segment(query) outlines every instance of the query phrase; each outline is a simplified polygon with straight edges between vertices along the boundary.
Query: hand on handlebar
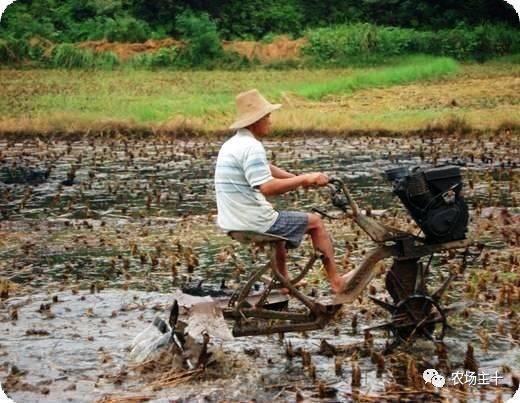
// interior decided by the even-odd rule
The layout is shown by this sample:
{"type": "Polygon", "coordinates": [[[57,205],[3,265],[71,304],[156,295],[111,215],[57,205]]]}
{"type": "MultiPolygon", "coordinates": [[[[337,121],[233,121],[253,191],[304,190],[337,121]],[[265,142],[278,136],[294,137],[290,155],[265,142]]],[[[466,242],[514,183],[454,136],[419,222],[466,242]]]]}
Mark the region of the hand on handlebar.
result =
{"type": "MultiPolygon", "coordinates": [[[[321,175],[328,180],[319,186],[328,186],[331,194],[331,200],[333,205],[338,208],[345,212],[350,208],[354,211],[357,211],[357,205],[350,199],[350,195],[347,189],[343,180],[337,177],[330,177],[330,178],[323,174],[319,173],[314,173],[306,175],[321,175]]],[[[321,215],[330,219],[334,219],[339,218],[330,215],[325,212],[321,209],[313,208],[313,212],[319,213],[321,215]]]]}
{"type": "Polygon", "coordinates": [[[328,184],[329,183],[329,179],[327,175],[323,173],[319,172],[316,172],[312,173],[306,174],[304,185],[306,187],[315,185],[318,186],[324,186],[328,184]]]}
{"type": "Polygon", "coordinates": [[[354,212],[358,211],[357,204],[353,201],[347,188],[343,180],[337,177],[331,177],[329,180],[328,185],[331,191],[331,196],[332,204],[337,207],[344,211],[350,208],[354,212]]]}
{"type": "Polygon", "coordinates": [[[328,183],[329,187],[336,189],[339,187],[345,186],[344,181],[341,179],[337,177],[330,177],[328,183]]]}

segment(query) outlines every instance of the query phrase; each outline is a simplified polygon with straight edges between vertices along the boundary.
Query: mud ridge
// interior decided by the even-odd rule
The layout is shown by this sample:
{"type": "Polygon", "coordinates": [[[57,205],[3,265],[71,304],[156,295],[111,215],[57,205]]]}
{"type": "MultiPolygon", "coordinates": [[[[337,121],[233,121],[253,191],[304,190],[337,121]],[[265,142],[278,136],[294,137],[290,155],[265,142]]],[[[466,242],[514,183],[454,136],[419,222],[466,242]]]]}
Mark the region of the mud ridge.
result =
{"type": "MultiPolygon", "coordinates": [[[[183,140],[196,138],[217,139],[229,136],[232,131],[225,129],[207,131],[192,127],[180,127],[173,129],[158,129],[142,126],[124,126],[118,125],[113,127],[106,127],[98,129],[48,130],[22,128],[18,129],[0,130],[0,139],[11,140],[32,140],[36,139],[67,140],[74,141],[86,138],[109,139],[125,138],[140,139],[160,137],[183,140]]],[[[423,128],[405,131],[399,131],[383,129],[373,130],[318,129],[314,128],[304,129],[274,129],[270,137],[297,138],[332,137],[336,138],[369,136],[382,137],[444,136],[459,135],[475,136],[496,134],[507,132],[514,134],[520,133],[520,125],[514,124],[503,124],[496,128],[483,129],[466,126],[460,127],[447,125],[429,126],[423,128]]]]}

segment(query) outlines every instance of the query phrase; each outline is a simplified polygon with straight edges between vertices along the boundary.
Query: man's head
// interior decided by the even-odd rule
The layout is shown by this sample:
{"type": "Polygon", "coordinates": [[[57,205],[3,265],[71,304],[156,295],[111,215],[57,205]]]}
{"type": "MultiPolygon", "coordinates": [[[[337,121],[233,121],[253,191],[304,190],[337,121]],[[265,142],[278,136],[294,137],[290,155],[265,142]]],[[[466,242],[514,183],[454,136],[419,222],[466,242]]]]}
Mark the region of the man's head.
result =
{"type": "Polygon", "coordinates": [[[239,94],[236,98],[237,114],[235,121],[230,127],[232,129],[247,128],[256,135],[261,137],[265,135],[269,132],[271,125],[270,116],[271,112],[280,108],[282,104],[272,104],[263,97],[258,90],[254,89],[239,94]]]}
{"type": "Polygon", "coordinates": [[[259,137],[263,137],[267,135],[270,131],[272,123],[271,120],[271,114],[269,113],[257,121],[250,125],[246,127],[249,130],[256,136],[259,137]]]}

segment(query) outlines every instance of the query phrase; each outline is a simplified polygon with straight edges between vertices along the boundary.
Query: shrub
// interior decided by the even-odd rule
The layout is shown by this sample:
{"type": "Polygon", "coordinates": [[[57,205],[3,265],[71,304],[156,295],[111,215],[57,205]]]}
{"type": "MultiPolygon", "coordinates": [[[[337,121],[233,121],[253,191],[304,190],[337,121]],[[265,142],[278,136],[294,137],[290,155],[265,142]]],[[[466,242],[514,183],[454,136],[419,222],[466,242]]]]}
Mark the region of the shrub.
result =
{"type": "Polygon", "coordinates": [[[233,51],[224,51],[221,56],[213,61],[212,63],[208,63],[205,67],[212,68],[217,68],[227,70],[242,70],[247,69],[259,64],[259,62],[257,59],[253,60],[248,59],[247,57],[233,51]]]}
{"type": "Polygon", "coordinates": [[[308,42],[303,51],[311,63],[318,64],[347,65],[368,64],[386,61],[390,57],[416,53],[453,57],[459,60],[483,60],[497,56],[517,52],[520,47],[520,31],[510,27],[495,25],[486,25],[471,27],[462,24],[454,28],[436,31],[420,31],[412,29],[388,27],[380,27],[370,24],[354,24],[311,30],[307,32],[308,42]]]}
{"type": "Polygon", "coordinates": [[[150,66],[148,54],[137,54],[126,61],[128,65],[134,68],[147,68],[150,66]]]}
{"type": "Polygon", "coordinates": [[[180,33],[182,38],[186,41],[186,46],[183,50],[183,57],[194,66],[200,66],[222,56],[223,52],[217,28],[215,24],[206,13],[197,14],[187,11],[179,15],[176,19],[176,26],[180,33]]]}
{"type": "Polygon", "coordinates": [[[278,34],[284,34],[301,35],[304,18],[302,7],[299,0],[288,0],[284,1],[270,0],[266,0],[259,3],[257,0],[243,0],[239,2],[224,2],[219,11],[219,25],[220,31],[226,39],[238,38],[246,40],[257,40],[271,33],[278,34]]]}
{"type": "Polygon", "coordinates": [[[5,63],[5,64],[10,63],[15,59],[15,55],[14,54],[9,46],[8,41],[0,38],[0,62],[5,63]]]}
{"type": "Polygon", "coordinates": [[[53,67],[68,68],[90,68],[95,67],[96,62],[96,58],[93,52],[89,50],[84,50],[77,48],[72,44],[65,43],[56,46],[53,50],[51,58],[51,63],[53,67]]]}
{"type": "Polygon", "coordinates": [[[108,51],[110,52],[103,52],[99,54],[95,55],[95,66],[102,69],[106,69],[110,70],[120,65],[120,61],[117,55],[112,52],[108,51]]]}
{"type": "Polygon", "coordinates": [[[26,4],[21,4],[16,10],[14,5],[7,8],[4,15],[2,17],[2,29],[9,33],[11,37],[23,39],[27,39],[31,37],[36,36],[55,39],[57,35],[55,27],[51,19],[47,16],[41,16],[35,17],[31,9],[26,4]]]}
{"type": "Polygon", "coordinates": [[[28,46],[25,40],[8,37],[9,38],[3,39],[0,38],[0,62],[7,64],[21,62],[27,56],[28,52],[28,46]]]}
{"type": "Polygon", "coordinates": [[[117,17],[113,19],[107,19],[106,27],[104,34],[106,39],[112,42],[144,42],[150,37],[150,29],[147,23],[143,21],[141,21],[129,16],[124,16],[122,17],[117,17]]]}
{"type": "Polygon", "coordinates": [[[182,65],[182,60],[180,60],[180,52],[178,48],[174,47],[170,47],[166,48],[160,48],[157,52],[151,53],[147,53],[139,54],[133,57],[129,62],[130,65],[136,68],[159,68],[174,67],[182,65]]]}
{"type": "Polygon", "coordinates": [[[74,24],[72,30],[70,37],[72,42],[77,42],[87,40],[100,40],[106,37],[107,26],[113,22],[112,18],[108,18],[103,16],[96,16],[96,17],[88,19],[79,23],[74,24]]]}

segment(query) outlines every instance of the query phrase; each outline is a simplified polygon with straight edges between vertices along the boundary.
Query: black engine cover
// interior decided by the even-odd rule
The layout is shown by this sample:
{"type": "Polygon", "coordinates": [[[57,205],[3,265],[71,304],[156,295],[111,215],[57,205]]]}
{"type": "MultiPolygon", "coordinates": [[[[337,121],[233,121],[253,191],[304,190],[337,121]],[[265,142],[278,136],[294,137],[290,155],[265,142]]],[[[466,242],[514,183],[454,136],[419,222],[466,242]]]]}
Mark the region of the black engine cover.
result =
{"type": "Polygon", "coordinates": [[[466,237],[469,217],[467,206],[462,195],[462,178],[459,167],[451,166],[445,166],[427,169],[417,168],[411,171],[406,166],[386,171],[387,178],[393,182],[393,189],[424,233],[427,243],[437,243],[463,239],[466,237]]]}

